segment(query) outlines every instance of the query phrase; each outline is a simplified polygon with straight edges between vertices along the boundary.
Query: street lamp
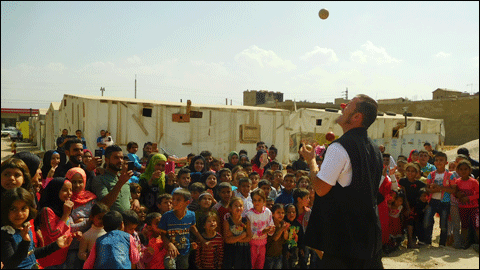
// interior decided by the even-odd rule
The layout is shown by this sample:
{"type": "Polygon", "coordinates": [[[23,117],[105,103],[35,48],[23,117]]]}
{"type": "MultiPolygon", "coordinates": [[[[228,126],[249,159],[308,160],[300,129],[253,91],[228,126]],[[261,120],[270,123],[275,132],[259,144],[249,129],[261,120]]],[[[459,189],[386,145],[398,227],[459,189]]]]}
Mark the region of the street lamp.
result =
{"type": "Polygon", "coordinates": [[[403,107],[403,115],[405,118],[405,129],[407,126],[407,116],[411,116],[414,114],[410,113],[407,112],[408,108],[409,107],[403,107]]]}

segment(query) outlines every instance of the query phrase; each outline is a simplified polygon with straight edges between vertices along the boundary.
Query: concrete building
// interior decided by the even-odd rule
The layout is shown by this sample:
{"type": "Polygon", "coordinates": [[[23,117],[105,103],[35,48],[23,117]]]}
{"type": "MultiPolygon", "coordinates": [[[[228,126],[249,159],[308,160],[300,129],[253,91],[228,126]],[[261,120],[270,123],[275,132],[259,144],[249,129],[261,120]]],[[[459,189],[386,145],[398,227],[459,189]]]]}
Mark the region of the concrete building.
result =
{"type": "Polygon", "coordinates": [[[264,90],[250,90],[252,91],[246,90],[248,91],[244,91],[244,96],[243,105],[246,106],[254,106],[266,104],[274,104],[277,102],[281,103],[282,101],[283,103],[283,93],[264,90]]]}
{"type": "Polygon", "coordinates": [[[469,96],[469,93],[465,92],[456,91],[454,90],[450,90],[443,88],[438,88],[434,91],[433,92],[433,98],[434,100],[439,99],[444,99],[453,98],[464,97],[469,96]]]}

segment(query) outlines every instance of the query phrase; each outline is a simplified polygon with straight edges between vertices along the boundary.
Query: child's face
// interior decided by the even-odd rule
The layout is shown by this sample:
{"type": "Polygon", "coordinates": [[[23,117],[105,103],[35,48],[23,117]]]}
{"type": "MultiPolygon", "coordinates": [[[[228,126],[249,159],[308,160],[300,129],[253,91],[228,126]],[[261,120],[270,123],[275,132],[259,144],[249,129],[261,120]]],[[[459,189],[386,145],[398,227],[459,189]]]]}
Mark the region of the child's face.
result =
{"type": "Polygon", "coordinates": [[[201,172],[202,171],[204,167],[204,163],[203,160],[199,159],[197,159],[194,164],[194,168],[197,172],[201,172]]]}
{"type": "Polygon", "coordinates": [[[402,173],[405,171],[405,163],[401,162],[402,163],[398,163],[397,166],[397,170],[402,173]]]}
{"type": "Polygon", "coordinates": [[[398,207],[403,204],[403,198],[401,197],[397,197],[395,200],[395,206],[398,207]]]}
{"type": "Polygon", "coordinates": [[[131,194],[132,200],[137,199],[139,199],[141,195],[141,193],[140,188],[137,188],[134,193],[133,191],[131,194]]]}
{"type": "Polygon", "coordinates": [[[53,168],[54,167],[60,164],[60,154],[56,153],[54,155],[53,153],[51,157],[50,164],[53,168]]]}
{"type": "Polygon", "coordinates": [[[271,166],[271,170],[275,171],[280,169],[279,164],[272,164],[271,166]]]}
{"type": "Polygon", "coordinates": [[[286,211],[286,216],[288,220],[293,221],[296,217],[296,210],[294,206],[293,205],[289,207],[288,207],[286,211]]]}
{"type": "Polygon", "coordinates": [[[15,228],[22,228],[29,215],[29,208],[25,201],[21,200],[16,200],[12,205],[9,210],[8,218],[15,228]]]}
{"type": "Polygon", "coordinates": [[[427,202],[428,198],[428,194],[424,192],[424,194],[423,192],[420,196],[420,201],[425,202],[423,203],[427,202]]]}
{"type": "Polygon", "coordinates": [[[24,179],[23,174],[21,170],[17,168],[7,168],[2,171],[1,176],[1,185],[4,189],[9,190],[14,188],[21,187],[24,182],[24,179]]]}
{"type": "Polygon", "coordinates": [[[172,199],[168,198],[164,198],[160,203],[158,206],[159,209],[161,213],[164,213],[168,211],[172,210],[172,199]]]}
{"type": "Polygon", "coordinates": [[[277,155],[275,151],[273,150],[268,150],[268,156],[269,156],[271,160],[275,160],[275,159],[277,155]]]}
{"type": "Polygon", "coordinates": [[[34,179],[36,180],[32,180],[32,187],[33,187],[35,192],[38,193],[41,191],[41,184],[38,180],[34,179]]]}
{"type": "Polygon", "coordinates": [[[230,183],[232,179],[231,174],[232,173],[227,171],[223,173],[222,173],[219,179],[221,183],[222,182],[228,182],[230,183]]]}
{"type": "Polygon", "coordinates": [[[246,172],[247,176],[248,175],[253,171],[252,166],[248,166],[244,168],[246,172]]]}
{"type": "Polygon", "coordinates": [[[413,180],[414,178],[415,180],[418,173],[417,169],[414,168],[410,166],[406,168],[406,175],[407,179],[413,180]]]}
{"type": "Polygon", "coordinates": [[[252,183],[252,184],[251,188],[253,189],[257,187],[258,183],[260,180],[260,176],[258,175],[253,175],[249,177],[252,183]]]}
{"type": "Polygon", "coordinates": [[[138,150],[138,146],[135,145],[133,146],[128,150],[129,152],[130,153],[135,154],[138,150]]]}
{"type": "Polygon", "coordinates": [[[178,182],[180,187],[184,188],[188,188],[189,185],[191,181],[191,178],[189,173],[184,173],[178,176],[178,182]]]}
{"type": "Polygon", "coordinates": [[[231,160],[231,164],[233,165],[237,165],[239,160],[239,157],[236,155],[232,155],[231,160]]]}
{"type": "Polygon", "coordinates": [[[382,158],[383,160],[383,165],[388,166],[389,166],[390,160],[390,158],[388,157],[384,157],[382,158]]]}
{"type": "Polygon", "coordinates": [[[59,197],[62,202],[64,202],[70,199],[73,193],[72,192],[72,185],[70,181],[65,181],[60,191],[59,192],[59,197]]]}
{"type": "Polygon", "coordinates": [[[217,219],[213,216],[209,216],[206,221],[204,227],[205,230],[208,231],[215,231],[217,227],[217,219]]]}
{"type": "Polygon", "coordinates": [[[232,215],[238,216],[242,214],[243,210],[244,210],[243,201],[239,200],[235,200],[237,201],[233,202],[230,208],[230,211],[232,215]]]}
{"type": "Polygon", "coordinates": [[[448,162],[446,158],[444,157],[438,156],[440,157],[435,157],[435,161],[434,164],[437,169],[441,168],[442,169],[444,170],[446,165],[448,164],[448,162]]]}
{"type": "Polygon", "coordinates": [[[272,208],[274,204],[274,200],[267,200],[266,203],[266,207],[271,210],[271,208],[272,208]]]}
{"type": "Polygon", "coordinates": [[[412,162],[420,160],[419,159],[419,153],[416,152],[412,153],[411,159],[412,157],[412,162]]]}
{"type": "Polygon", "coordinates": [[[290,173],[294,174],[295,172],[292,168],[288,168],[286,169],[287,173],[290,173]]]}
{"type": "Polygon", "coordinates": [[[124,232],[128,233],[132,235],[133,235],[134,232],[138,225],[136,224],[128,224],[124,226],[124,232]]]}
{"type": "Polygon", "coordinates": [[[451,173],[452,172],[456,170],[456,164],[454,162],[450,162],[448,165],[448,169],[451,173]]]}
{"type": "Polygon", "coordinates": [[[301,179],[298,183],[298,188],[307,188],[307,187],[309,184],[308,180],[304,179],[301,179]]]}
{"type": "Polygon", "coordinates": [[[195,201],[197,201],[200,195],[200,192],[196,191],[191,191],[192,200],[195,201]]]}
{"type": "Polygon", "coordinates": [[[155,164],[154,169],[155,171],[159,170],[163,172],[164,170],[165,172],[165,169],[166,161],[161,160],[159,161],[155,164]]]}
{"type": "Polygon", "coordinates": [[[460,164],[460,166],[457,166],[456,170],[459,176],[462,178],[466,179],[470,177],[471,172],[471,168],[467,165],[464,164],[460,164]]]}
{"type": "Polygon", "coordinates": [[[221,163],[219,161],[217,162],[216,162],[211,165],[211,169],[212,169],[216,172],[217,172],[222,169],[221,163]]]}
{"type": "Polygon", "coordinates": [[[160,229],[158,227],[158,223],[160,222],[161,216],[160,217],[154,218],[149,226],[150,226],[150,229],[154,232],[158,234],[160,233],[160,229]]]}
{"type": "Polygon", "coordinates": [[[258,195],[254,195],[252,199],[252,202],[255,209],[256,210],[260,212],[261,212],[263,207],[264,207],[265,203],[265,201],[262,197],[258,195]]]}
{"type": "Polygon", "coordinates": [[[97,227],[103,227],[103,217],[105,214],[106,213],[101,213],[96,215],[92,218],[92,220],[93,224],[97,227]]]}
{"type": "Polygon", "coordinates": [[[74,174],[70,180],[70,181],[72,184],[72,191],[73,193],[77,193],[81,192],[84,188],[84,185],[83,178],[79,173],[75,173],[77,174],[74,174]]]}
{"type": "MultiPolygon", "coordinates": [[[[144,222],[147,214],[147,210],[146,207],[142,206],[140,206],[140,208],[138,212],[136,212],[139,218],[140,222],[144,222]]],[[[170,209],[171,211],[171,207],[170,205],[170,209]]]]}
{"type": "Polygon", "coordinates": [[[239,164],[246,164],[244,163],[248,162],[248,158],[246,157],[241,157],[239,162],[241,163],[239,164]]]}
{"type": "Polygon", "coordinates": [[[223,203],[228,203],[232,195],[232,191],[231,188],[230,188],[224,187],[226,188],[222,188],[219,193],[220,198],[223,203]]]}
{"type": "Polygon", "coordinates": [[[251,188],[251,184],[249,182],[245,182],[241,184],[238,188],[238,189],[242,194],[242,195],[246,197],[249,193],[251,188]]]}
{"type": "Polygon", "coordinates": [[[190,201],[186,200],[184,196],[178,194],[174,194],[172,200],[172,209],[178,211],[183,211],[188,206],[189,202],[190,201]]]}
{"type": "Polygon", "coordinates": [[[309,205],[310,201],[310,195],[304,195],[306,196],[297,198],[298,206],[299,207],[307,207],[309,205]]]}
{"type": "Polygon", "coordinates": [[[277,185],[278,185],[282,184],[283,180],[283,176],[282,173],[275,173],[274,175],[273,182],[277,185]]]}
{"type": "Polygon", "coordinates": [[[283,183],[285,190],[289,191],[293,190],[293,189],[295,186],[295,178],[293,177],[286,177],[283,182],[283,183]]]}
{"type": "Polygon", "coordinates": [[[203,209],[208,209],[212,206],[213,200],[213,198],[211,196],[207,195],[203,195],[200,201],[199,202],[200,207],[203,209]]]}
{"type": "Polygon", "coordinates": [[[273,214],[273,218],[275,222],[276,221],[278,222],[284,219],[285,214],[285,210],[281,208],[277,208],[273,214]]]}
{"type": "Polygon", "coordinates": [[[267,198],[270,193],[271,189],[270,185],[264,185],[259,189],[262,189],[266,196],[267,196],[267,198]]]}
{"type": "Polygon", "coordinates": [[[427,153],[420,153],[419,156],[419,163],[424,164],[426,164],[428,161],[430,157],[427,153]]]}
{"type": "Polygon", "coordinates": [[[207,187],[212,188],[214,188],[216,186],[217,182],[216,176],[214,175],[209,175],[207,178],[205,183],[207,187]]]}

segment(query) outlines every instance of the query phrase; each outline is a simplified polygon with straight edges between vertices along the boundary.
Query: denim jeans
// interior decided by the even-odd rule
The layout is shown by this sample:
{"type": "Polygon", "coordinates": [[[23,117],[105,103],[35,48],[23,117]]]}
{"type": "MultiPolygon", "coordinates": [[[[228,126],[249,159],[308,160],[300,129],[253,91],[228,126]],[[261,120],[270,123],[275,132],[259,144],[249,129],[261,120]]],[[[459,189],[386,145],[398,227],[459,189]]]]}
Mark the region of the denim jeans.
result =
{"type": "Polygon", "coordinates": [[[174,258],[168,257],[170,256],[165,256],[164,261],[164,265],[166,269],[188,269],[189,265],[188,261],[189,255],[188,253],[184,255],[176,255],[178,256],[174,258]]]}
{"type": "Polygon", "coordinates": [[[439,245],[445,246],[447,238],[448,230],[448,217],[450,213],[450,202],[441,202],[440,200],[432,199],[431,200],[426,210],[424,222],[425,242],[427,244],[431,244],[432,240],[432,236],[433,226],[432,226],[434,219],[434,214],[439,213],[440,217],[440,229],[441,229],[439,245]]]}
{"type": "Polygon", "coordinates": [[[267,257],[265,258],[265,262],[264,269],[282,269],[282,255],[281,255],[277,257],[267,257]]]}

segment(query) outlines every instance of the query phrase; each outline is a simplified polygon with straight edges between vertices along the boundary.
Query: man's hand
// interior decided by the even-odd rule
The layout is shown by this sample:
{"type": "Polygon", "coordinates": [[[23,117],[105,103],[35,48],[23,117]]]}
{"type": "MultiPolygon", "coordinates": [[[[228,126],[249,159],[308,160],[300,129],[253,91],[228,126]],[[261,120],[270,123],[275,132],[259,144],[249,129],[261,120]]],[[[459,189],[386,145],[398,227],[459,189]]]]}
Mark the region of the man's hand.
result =
{"type": "Polygon", "coordinates": [[[315,143],[312,145],[312,149],[308,150],[306,148],[306,142],[303,142],[303,146],[302,147],[299,151],[299,154],[304,157],[305,163],[306,161],[308,165],[313,164],[311,163],[315,161],[316,152],[315,154],[315,149],[317,145],[317,143],[315,143]]]}
{"type": "Polygon", "coordinates": [[[133,171],[126,171],[126,169],[124,169],[121,174],[119,178],[119,182],[123,183],[123,184],[127,183],[129,179],[133,176],[133,171]]]}
{"type": "Polygon", "coordinates": [[[96,168],[100,166],[101,166],[102,160],[102,158],[100,157],[95,157],[95,156],[90,160],[91,161],[86,164],[87,168],[88,171],[92,171],[96,168]]]}
{"type": "Polygon", "coordinates": [[[176,172],[169,172],[167,176],[167,184],[172,186],[176,184],[176,180],[177,180],[175,173],[176,172]]]}

